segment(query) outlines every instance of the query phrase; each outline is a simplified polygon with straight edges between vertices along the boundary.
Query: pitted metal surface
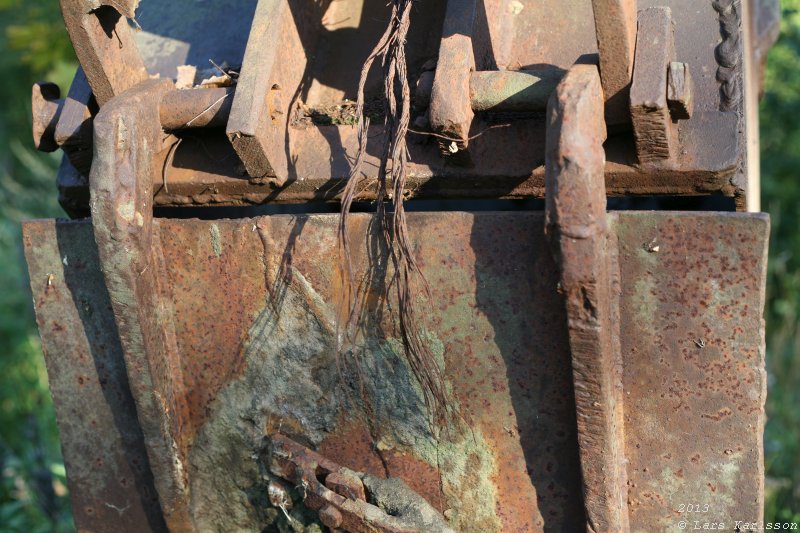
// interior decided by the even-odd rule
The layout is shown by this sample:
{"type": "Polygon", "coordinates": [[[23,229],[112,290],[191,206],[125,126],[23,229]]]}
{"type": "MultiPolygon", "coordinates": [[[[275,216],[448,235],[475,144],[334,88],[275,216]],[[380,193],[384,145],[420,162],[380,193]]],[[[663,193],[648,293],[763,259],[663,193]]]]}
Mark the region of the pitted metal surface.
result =
{"type": "Polygon", "coordinates": [[[142,432],[138,420],[108,294],[106,290],[90,225],[84,222],[67,223],[49,220],[25,223],[23,238],[38,326],[42,338],[50,388],[55,405],[75,524],[80,531],[108,531],[113,523],[115,531],[135,533],[141,531],[167,532],[161,512],[142,432]]]}
{"type": "MultiPolygon", "coordinates": [[[[433,291],[426,331],[446,364],[448,384],[464,418],[436,445],[390,334],[369,338],[364,346],[376,360],[365,373],[368,394],[375,399],[374,423],[369,424],[350,380],[338,374],[333,350],[336,279],[335,216],[277,216],[234,221],[156,220],[164,265],[158,276],[169,286],[180,358],[187,397],[184,432],[190,450],[187,462],[193,522],[199,530],[216,527],[263,527],[267,522],[266,484],[260,475],[263,436],[281,430],[351,470],[401,478],[461,531],[575,531],[584,525],[566,322],[555,267],[543,235],[544,221],[541,213],[410,213],[409,225],[433,291]]],[[[666,531],[682,498],[702,489],[724,518],[759,509],[762,411],[764,398],[762,309],[767,221],[758,215],[623,213],[610,215],[609,224],[620,240],[621,314],[631,531],[651,531],[654,523],[666,531]]],[[[107,431],[63,414],[84,405],[88,398],[78,389],[62,397],[58,423],[64,428],[84,425],[83,431],[107,431]]],[[[32,271],[34,299],[48,297],[45,274],[62,264],[60,256],[44,257],[32,271]]],[[[369,216],[353,215],[353,235],[361,235],[355,262],[369,265],[369,216]]],[[[379,277],[366,277],[370,313],[387,320],[379,277]]],[[[79,453],[67,451],[69,475],[89,466],[79,453]]],[[[89,223],[73,224],[74,238],[91,246],[89,223]]],[[[58,226],[50,225],[41,234],[41,242],[55,241],[58,226]]],[[[78,326],[62,332],[58,345],[80,332],[78,326]]],[[[67,298],[56,303],[67,312],[77,304],[67,298]]],[[[76,496],[93,502],[93,493],[76,488],[76,496]]],[[[80,262],[88,249],[67,260],[80,262]]]]}

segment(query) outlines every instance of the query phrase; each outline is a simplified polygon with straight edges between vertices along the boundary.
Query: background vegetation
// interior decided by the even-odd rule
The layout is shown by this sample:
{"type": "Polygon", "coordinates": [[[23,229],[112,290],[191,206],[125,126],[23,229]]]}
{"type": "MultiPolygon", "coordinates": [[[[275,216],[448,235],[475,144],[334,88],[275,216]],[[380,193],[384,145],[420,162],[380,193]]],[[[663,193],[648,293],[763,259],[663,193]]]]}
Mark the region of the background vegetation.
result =
{"type": "MultiPolygon", "coordinates": [[[[59,156],[34,152],[30,138],[30,86],[39,78],[57,82],[65,94],[76,64],[55,0],[0,0],[0,66],[4,103],[0,110],[0,531],[71,531],[73,527],[51,398],[49,394],[38,335],[35,327],[21,246],[20,221],[31,218],[62,216],[56,197],[54,178],[59,156]]],[[[769,391],[766,440],[768,488],[766,519],[800,522],[800,332],[797,327],[800,310],[800,106],[800,0],[783,0],[782,36],[770,55],[765,96],[761,109],[763,208],[773,216],[767,311],[769,391]]]]}

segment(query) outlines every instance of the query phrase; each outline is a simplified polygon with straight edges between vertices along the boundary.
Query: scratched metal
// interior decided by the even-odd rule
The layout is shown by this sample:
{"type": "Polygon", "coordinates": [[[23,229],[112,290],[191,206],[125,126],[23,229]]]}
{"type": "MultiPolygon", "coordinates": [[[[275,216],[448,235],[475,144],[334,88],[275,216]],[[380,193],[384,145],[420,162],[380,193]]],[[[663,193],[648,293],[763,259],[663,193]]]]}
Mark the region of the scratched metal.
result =
{"type": "Polygon", "coordinates": [[[24,223],[23,235],[25,252],[29,268],[32,292],[61,439],[75,524],[79,531],[166,531],[131,393],[110,303],[98,262],[97,252],[90,226],[87,222],[66,223],[48,220],[24,223]]]}
{"type": "MultiPolygon", "coordinates": [[[[384,333],[364,335],[363,383],[373,408],[367,417],[347,369],[339,373],[335,356],[337,275],[336,215],[278,216],[239,220],[156,220],[163,258],[164,301],[173,307],[188,412],[185,438],[191,443],[185,464],[194,526],[198,530],[257,530],[269,524],[264,436],[280,431],[343,466],[360,471],[401,477],[461,531],[577,531],[585,528],[565,312],[540,213],[449,213],[409,213],[410,233],[432,291],[423,325],[433,351],[442,358],[452,403],[462,415],[436,442],[427,432],[420,398],[401,359],[383,293],[382,256],[370,236],[368,215],[353,215],[354,258],[364,294],[365,316],[384,333]],[[377,269],[366,277],[367,264],[377,269]]],[[[621,316],[631,531],[671,531],[679,521],[678,505],[703,497],[720,520],[759,519],[762,504],[763,354],[762,312],[767,221],[760,215],[623,213],[608,220],[619,234],[622,294],[621,316]]],[[[74,299],[54,299],[59,292],[45,292],[48,272],[61,292],[64,267],[53,229],[35,238],[29,228],[28,250],[41,330],[50,353],[65,351],[75,340],[68,333],[102,318],[104,332],[113,331],[110,309],[79,316],[74,299]],[[47,316],[73,315],[73,327],[55,332],[47,316]]],[[[114,440],[117,429],[136,427],[132,417],[111,419],[93,430],[82,399],[78,380],[64,381],[74,365],[87,364],[76,357],[65,369],[50,371],[67,458],[71,487],[76,501],[93,501],[98,489],[82,476],[86,438],[114,440]]],[[[67,287],[81,264],[94,275],[90,302],[102,301],[103,288],[91,247],[91,227],[87,222],[60,227],[78,249],[68,254],[67,287]]],[[[112,479],[117,475],[108,461],[92,475],[112,479]]],[[[91,337],[90,347],[109,346],[113,339],[91,337]]],[[[131,401],[108,412],[120,417],[131,401]]],[[[104,515],[105,523],[119,523],[119,517],[104,515]]]]}
{"type": "Polygon", "coordinates": [[[766,388],[763,319],[766,258],[769,224],[767,216],[711,213],[619,213],[617,221],[620,246],[619,260],[622,280],[621,333],[624,367],[625,421],[629,487],[629,513],[632,532],[677,531],[680,519],[722,523],[732,530],[734,521],[760,522],[763,511],[763,435],[766,388]],[[681,504],[708,504],[709,512],[697,517],[681,513],[681,504]]]}

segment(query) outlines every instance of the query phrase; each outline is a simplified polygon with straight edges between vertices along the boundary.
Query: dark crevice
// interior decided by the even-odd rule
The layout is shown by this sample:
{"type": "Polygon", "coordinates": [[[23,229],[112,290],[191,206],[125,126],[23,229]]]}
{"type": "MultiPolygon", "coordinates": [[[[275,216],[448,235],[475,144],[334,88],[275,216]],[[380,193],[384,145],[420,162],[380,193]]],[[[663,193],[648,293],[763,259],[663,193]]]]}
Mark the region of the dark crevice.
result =
{"type": "MultiPolygon", "coordinates": [[[[335,202],[316,202],[297,204],[270,204],[234,207],[219,206],[155,207],[155,216],[161,218],[195,218],[207,220],[256,217],[265,215],[339,213],[340,205],[335,202]]],[[[736,210],[735,199],[722,196],[638,196],[634,197],[608,197],[606,210],[613,211],[645,210],[660,211],[711,211],[732,212],[736,210]]],[[[463,200],[459,199],[443,200],[413,199],[405,202],[404,206],[407,212],[441,212],[464,211],[471,212],[504,211],[544,211],[545,199],[473,199],[463,200]]],[[[374,213],[376,208],[375,202],[354,202],[350,212],[374,213]]]]}

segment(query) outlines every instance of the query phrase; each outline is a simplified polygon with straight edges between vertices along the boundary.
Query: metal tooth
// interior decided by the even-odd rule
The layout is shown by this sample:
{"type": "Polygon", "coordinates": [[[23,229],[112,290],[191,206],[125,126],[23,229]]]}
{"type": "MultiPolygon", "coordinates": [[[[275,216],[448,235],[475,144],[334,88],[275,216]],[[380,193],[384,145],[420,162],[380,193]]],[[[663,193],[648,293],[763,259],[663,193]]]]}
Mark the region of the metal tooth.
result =
{"type": "Polygon", "coordinates": [[[616,243],[607,223],[603,143],[606,138],[601,80],[596,67],[592,65],[577,65],[572,67],[551,98],[548,110],[546,176],[546,231],[561,271],[561,280],[568,319],[580,456],[588,531],[629,532],[623,431],[621,357],[619,341],[619,268],[616,262],[616,243]]]}
{"type": "Polygon", "coordinates": [[[634,54],[637,30],[637,0],[592,0],[592,4],[599,56],[601,78],[606,106],[605,114],[607,122],[612,125],[630,123],[630,114],[628,108],[629,92],[634,66],[634,54]]]}

